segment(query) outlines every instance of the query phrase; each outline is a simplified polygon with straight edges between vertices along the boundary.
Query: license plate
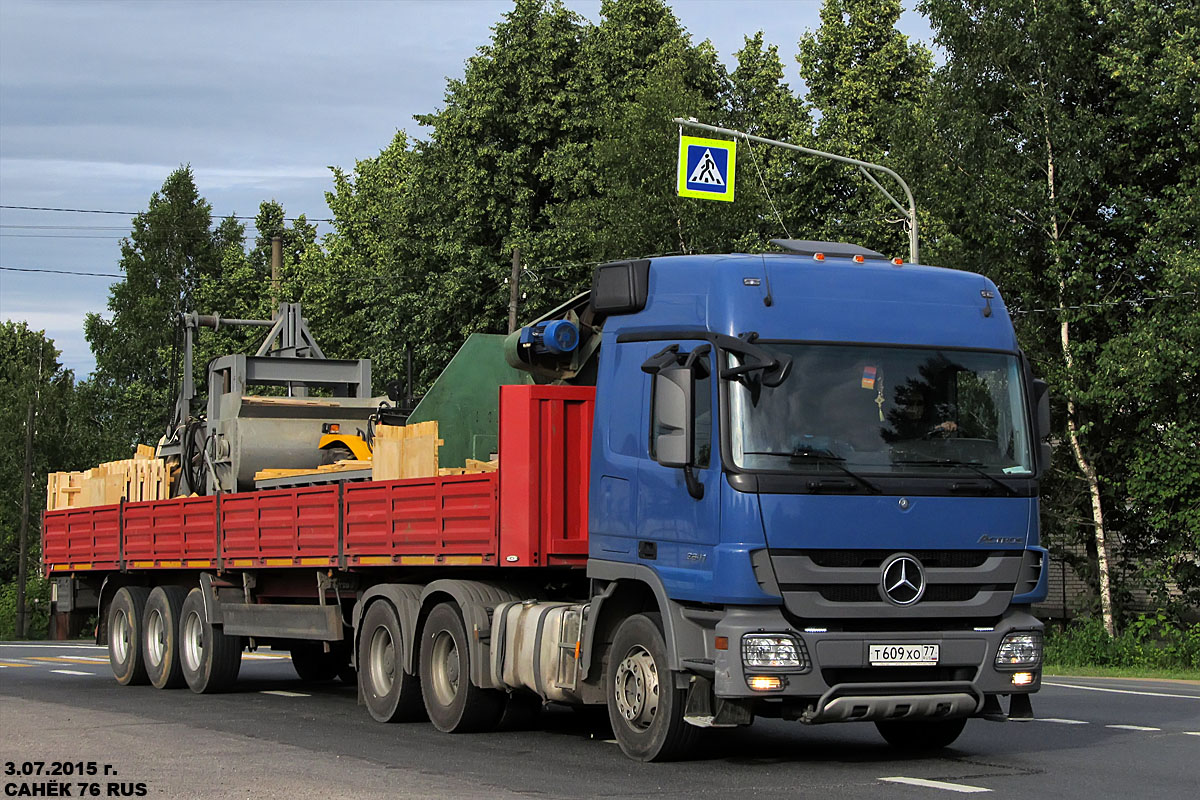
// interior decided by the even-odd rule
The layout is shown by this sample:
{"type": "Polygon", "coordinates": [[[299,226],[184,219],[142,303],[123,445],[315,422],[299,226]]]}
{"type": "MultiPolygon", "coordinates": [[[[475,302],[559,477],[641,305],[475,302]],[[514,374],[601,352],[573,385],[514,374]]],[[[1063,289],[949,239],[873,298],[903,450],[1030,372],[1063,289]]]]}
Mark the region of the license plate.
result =
{"type": "Polygon", "coordinates": [[[869,644],[868,649],[868,659],[870,664],[874,666],[889,665],[937,665],[940,654],[940,646],[936,644],[869,644]]]}

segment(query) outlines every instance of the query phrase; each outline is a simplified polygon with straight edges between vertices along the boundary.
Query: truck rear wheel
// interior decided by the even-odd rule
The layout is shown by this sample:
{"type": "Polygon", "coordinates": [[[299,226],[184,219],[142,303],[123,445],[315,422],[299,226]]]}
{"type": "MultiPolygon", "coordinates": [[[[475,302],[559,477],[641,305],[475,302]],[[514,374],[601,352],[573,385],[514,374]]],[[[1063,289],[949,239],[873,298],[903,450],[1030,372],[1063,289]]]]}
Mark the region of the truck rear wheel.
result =
{"type": "Polygon", "coordinates": [[[465,628],[457,608],[452,603],[442,603],[430,612],[422,631],[420,656],[422,693],[426,710],[431,721],[438,730],[451,733],[477,732],[494,729],[502,717],[506,701],[506,695],[500,691],[479,688],[471,683],[470,656],[465,628]]]}
{"type": "Polygon", "coordinates": [[[182,672],[189,687],[195,693],[214,693],[228,690],[236,681],[240,668],[243,643],[241,637],[228,636],[210,623],[205,609],[202,591],[196,587],[187,596],[182,606],[180,629],[180,647],[182,672]]]}
{"type": "Polygon", "coordinates": [[[145,607],[142,642],[147,674],[151,684],[160,689],[176,689],[185,685],[180,660],[180,641],[179,632],[182,606],[188,594],[184,588],[176,586],[160,586],[151,591],[145,607]]]}
{"type": "Polygon", "coordinates": [[[617,630],[610,653],[606,687],[609,718],[618,744],[628,757],[641,761],[667,761],[684,757],[698,738],[699,729],[684,721],[685,691],[674,687],[673,676],[668,668],[665,643],[658,625],[649,615],[638,615],[626,619],[617,630]]]}
{"type": "Polygon", "coordinates": [[[965,727],[966,718],[944,720],[883,720],[874,722],[878,731],[891,746],[907,752],[925,752],[946,748],[957,739],[965,727]]]}
{"type": "Polygon", "coordinates": [[[144,587],[130,586],[119,589],[110,604],[108,612],[108,646],[110,665],[119,684],[126,685],[142,685],[149,682],[141,642],[145,609],[150,590],[144,587]]]}
{"type": "Polygon", "coordinates": [[[422,719],[424,714],[418,677],[404,671],[404,642],[398,618],[391,604],[381,600],[373,603],[367,610],[360,627],[358,650],[358,676],[360,695],[373,719],[387,723],[422,719]]]}

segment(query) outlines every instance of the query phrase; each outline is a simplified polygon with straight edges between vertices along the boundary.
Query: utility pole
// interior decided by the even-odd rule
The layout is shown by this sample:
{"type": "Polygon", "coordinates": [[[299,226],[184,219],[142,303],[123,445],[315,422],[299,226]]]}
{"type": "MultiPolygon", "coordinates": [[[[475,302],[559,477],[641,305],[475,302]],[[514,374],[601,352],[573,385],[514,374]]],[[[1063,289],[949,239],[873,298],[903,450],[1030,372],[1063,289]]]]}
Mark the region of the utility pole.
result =
{"type": "Polygon", "coordinates": [[[509,313],[508,332],[511,333],[517,329],[517,310],[519,294],[519,280],[521,265],[519,248],[514,248],[512,259],[512,271],[510,281],[510,290],[509,313]]]}
{"type": "Polygon", "coordinates": [[[282,237],[278,236],[274,236],[271,241],[272,245],[271,266],[271,296],[272,320],[276,316],[279,303],[280,274],[282,262],[282,237]]]}

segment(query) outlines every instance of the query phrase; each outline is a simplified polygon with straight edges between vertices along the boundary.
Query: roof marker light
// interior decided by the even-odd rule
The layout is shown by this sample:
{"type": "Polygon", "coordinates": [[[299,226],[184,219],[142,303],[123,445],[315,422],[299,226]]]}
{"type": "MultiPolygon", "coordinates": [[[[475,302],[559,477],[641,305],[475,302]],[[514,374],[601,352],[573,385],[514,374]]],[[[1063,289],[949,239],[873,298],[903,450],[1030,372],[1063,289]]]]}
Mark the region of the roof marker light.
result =
{"type": "Polygon", "coordinates": [[[825,261],[825,254],[817,252],[813,256],[814,260],[819,261],[825,261]]]}
{"type": "Polygon", "coordinates": [[[900,266],[904,263],[902,258],[896,257],[890,260],[895,266],[900,266]]]}
{"type": "Polygon", "coordinates": [[[857,263],[864,263],[865,259],[863,255],[854,255],[853,260],[857,263]]]}

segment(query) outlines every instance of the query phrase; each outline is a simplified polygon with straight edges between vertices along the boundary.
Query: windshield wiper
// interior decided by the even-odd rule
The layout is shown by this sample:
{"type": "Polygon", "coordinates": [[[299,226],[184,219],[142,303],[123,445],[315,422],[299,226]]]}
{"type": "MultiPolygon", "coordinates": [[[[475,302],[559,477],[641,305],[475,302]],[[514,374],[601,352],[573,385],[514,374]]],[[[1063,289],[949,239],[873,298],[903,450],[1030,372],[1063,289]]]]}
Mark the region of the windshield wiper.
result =
{"type": "Polygon", "coordinates": [[[787,458],[793,463],[803,463],[809,460],[834,467],[873,493],[882,494],[881,490],[875,485],[857,473],[844,466],[845,458],[834,453],[828,449],[803,446],[797,448],[790,452],[766,451],[746,451],[745,455],[767,455],[787,458]]]}
{"type": "Polygon", "coordinates": [[[943,466],[962,467],[990,481],[1002,489],[1010,496],[1018,496],[1018,492],[1006,483],[983,469],[980,462],[967,462],[949,458],[941,459],[903,459],[893,460],[894,464],[917,466],[943,466]]]}

